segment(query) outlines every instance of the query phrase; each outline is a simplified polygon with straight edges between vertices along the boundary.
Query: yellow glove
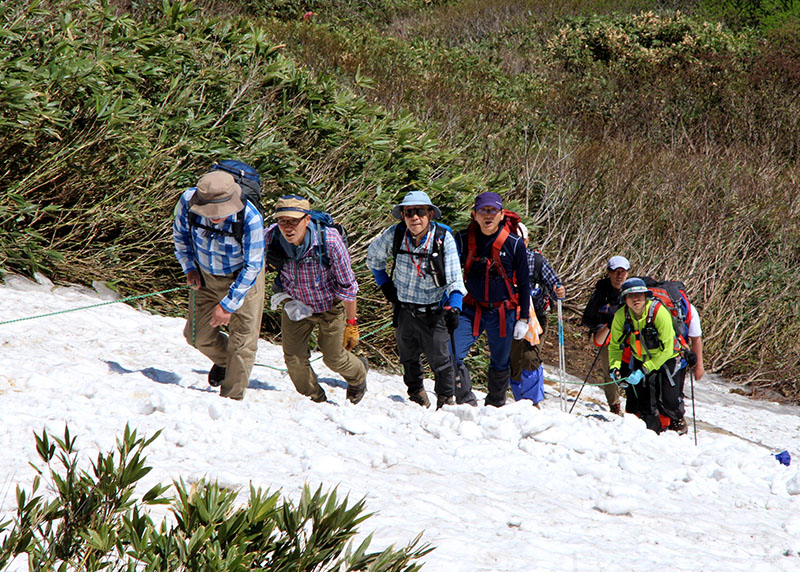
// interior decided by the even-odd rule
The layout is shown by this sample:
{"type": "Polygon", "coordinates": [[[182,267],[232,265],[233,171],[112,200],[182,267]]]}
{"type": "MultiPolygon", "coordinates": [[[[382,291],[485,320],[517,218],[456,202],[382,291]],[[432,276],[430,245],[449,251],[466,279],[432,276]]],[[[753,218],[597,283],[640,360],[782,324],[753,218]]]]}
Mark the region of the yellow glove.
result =
{"type": "Polygon", "coordinates": [[[343,341],[343,346],[345,350],[352,350],[357,344],[359,340],[359,332],[357,323],[352,324],[347,324],[344,332],[343,341]]]}

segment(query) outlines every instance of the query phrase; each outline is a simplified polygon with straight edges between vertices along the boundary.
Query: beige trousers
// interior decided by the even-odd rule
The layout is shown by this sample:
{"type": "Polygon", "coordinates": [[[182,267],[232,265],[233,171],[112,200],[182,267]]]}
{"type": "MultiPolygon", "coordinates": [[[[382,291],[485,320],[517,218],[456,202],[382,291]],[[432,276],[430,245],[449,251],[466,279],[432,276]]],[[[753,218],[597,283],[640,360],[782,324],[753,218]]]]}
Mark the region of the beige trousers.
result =
{"type": "Polygon", "coordinates": [[[600,361],[601,363],[600,376],[606,384],[602,386],[608,405],[611,406],[616,405],[620,403],[620,390],[617,384],[613,383],[607,383],[611,381],[609,375],[609,356],[608,345],[604,345],[600,350],[600,361]]]}
{"type": "Polygon", "coordinates": [[[204,286],[194,292],[195,296],[194,308],[190,308],[184,332],[186,340],[217,365],[226,368],[226,375],[220,387],[220,396],[239,400],[243,399],[255,358],[260,331],[264,303],[265,287],[264,272],[262,268],[255,283],[248,292],[241,307],[232,314],[226,333],[222,332],[220,328],[209,326],[213,310],[226,295],[237,275],[215,276],[201,272],[204,286]]]}
{"type": "Polygon", "coordinates": [[[313,314],[309,317],[299,321],[291,321],[284,310],[282,313],[281,324],[282,344],[285,362],[290,378],[298,392],[318,402],[326,399],[326,393],[319,384],[318,379],[310,364],[310,353],[309,342],[313,329],[318,327],[317,340],[318,346],[323,356],[323,362],[327,367],[341,375],[349,385],[356,386],[364,382],[366,378],[366,371],[362,362],[354,355],[343,348],[343,340],[345,325],[344,305],[338,302],[327,312],[313,314]]]}

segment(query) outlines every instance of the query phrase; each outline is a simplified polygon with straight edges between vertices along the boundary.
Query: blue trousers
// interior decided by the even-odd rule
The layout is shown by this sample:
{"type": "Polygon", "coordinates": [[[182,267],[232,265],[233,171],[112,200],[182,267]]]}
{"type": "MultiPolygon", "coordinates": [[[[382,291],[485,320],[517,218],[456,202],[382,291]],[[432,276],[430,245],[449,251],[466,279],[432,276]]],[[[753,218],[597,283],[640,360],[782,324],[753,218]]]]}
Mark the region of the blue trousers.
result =
{"type": "MultiPolygon", "coordinates": [[[[477,335],[473,337],[473,321],[475,314],[475,308],[465,305],[460,317],[458,328],[454,331],[454,337],[456,360],[459,368],[463,369],[463,361],[482,332],[486,332],[490,353],[490,360],[488,376],[488,392],[486,404],[500,406],[505,402],[505,392],[508,387],[510,368],[510,357],[514,325],[516,321],[516,313],[512,310],[505,310],[505,337],[500,337],[500,327],[501,317],[499,309],[482,309],[477,335]]],[[[471,382],[466,381],[470,387],[462,387],[462,391],[471,391],[471,382]]],[[[460,392],[456,390],[457,396],[460,392]]]]}

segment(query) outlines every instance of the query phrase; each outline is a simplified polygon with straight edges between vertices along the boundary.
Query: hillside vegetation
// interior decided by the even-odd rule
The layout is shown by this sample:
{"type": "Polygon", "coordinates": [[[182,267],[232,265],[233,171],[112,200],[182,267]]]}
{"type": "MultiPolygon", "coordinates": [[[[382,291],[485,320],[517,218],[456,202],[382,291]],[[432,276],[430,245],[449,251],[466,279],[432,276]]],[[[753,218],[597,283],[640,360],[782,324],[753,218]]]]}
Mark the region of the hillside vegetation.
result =
{"type": "MultiPolygon", "coordinates": [[[[491,187],[511,199],[568,288],[569,339],[584,340],[578,316],[610,253],[626,254],[637,273],[684,280],[703,317],[708,369],[797,400],[800,396],[800,306],[796,282],[800,256],[798,157],[800,150],[800,28],[791,4],[779,10],[764,3],[749,12],[723,2],[705,2],[684,13],[680,3],[580,1],[556,6],[540,1],[432,1],[416,0],[285,2],[128,2],[11,0],[0,7],[2,59],[0,65],[0,152],[5,168],[0,199],[0,267],[29,274],[39,269],[62,281],[104,280],[129,294],[167,288],[183,282],[171,251],[170,215],[178,195],[217,157],[232,155],[253,163],[265,178],[265,204],[286,191],[307,194],[345,223],[362,288],[361,307],[367,333],[386,323],[388,314],[362,265],[366,243],[389,222],[389,209],[407,189],[423,187],[444,207],[445,221],[457,228],[465,224],[473,195],[491,187]]],[[[391,334],[387,329],[365,345],[376,356],[392,353],[391,334]]],[[[154,305],[173,312],[183,295],[154,305]]],[[[266,316],[265,335],[275,331],[274,317],[266,316]]]]}

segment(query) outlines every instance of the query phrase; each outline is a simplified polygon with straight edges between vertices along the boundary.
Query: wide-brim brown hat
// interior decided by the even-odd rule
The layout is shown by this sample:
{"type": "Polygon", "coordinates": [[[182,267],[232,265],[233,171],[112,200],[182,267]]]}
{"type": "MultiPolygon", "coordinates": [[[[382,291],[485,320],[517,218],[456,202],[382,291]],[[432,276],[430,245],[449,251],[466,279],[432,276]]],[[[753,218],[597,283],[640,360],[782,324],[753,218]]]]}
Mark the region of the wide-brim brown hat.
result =
{"type": "Polygon", "coordinates": [[[275,211],[272,216],[274,218],[282,217],[293,218],[301,218],[311,212],[310,200],[296,195],[286,195],[279,198],[275,204],[275,211]]]}
{"type": "Polygon", "coordinates": [[[216,219],[226,218],[244,209],[241,187],[237,184],[231,174],[217,170],[206,174],[197,182],[197,190],[189,202],[189,209],[194,213],[207,218],[216,219]]]}

